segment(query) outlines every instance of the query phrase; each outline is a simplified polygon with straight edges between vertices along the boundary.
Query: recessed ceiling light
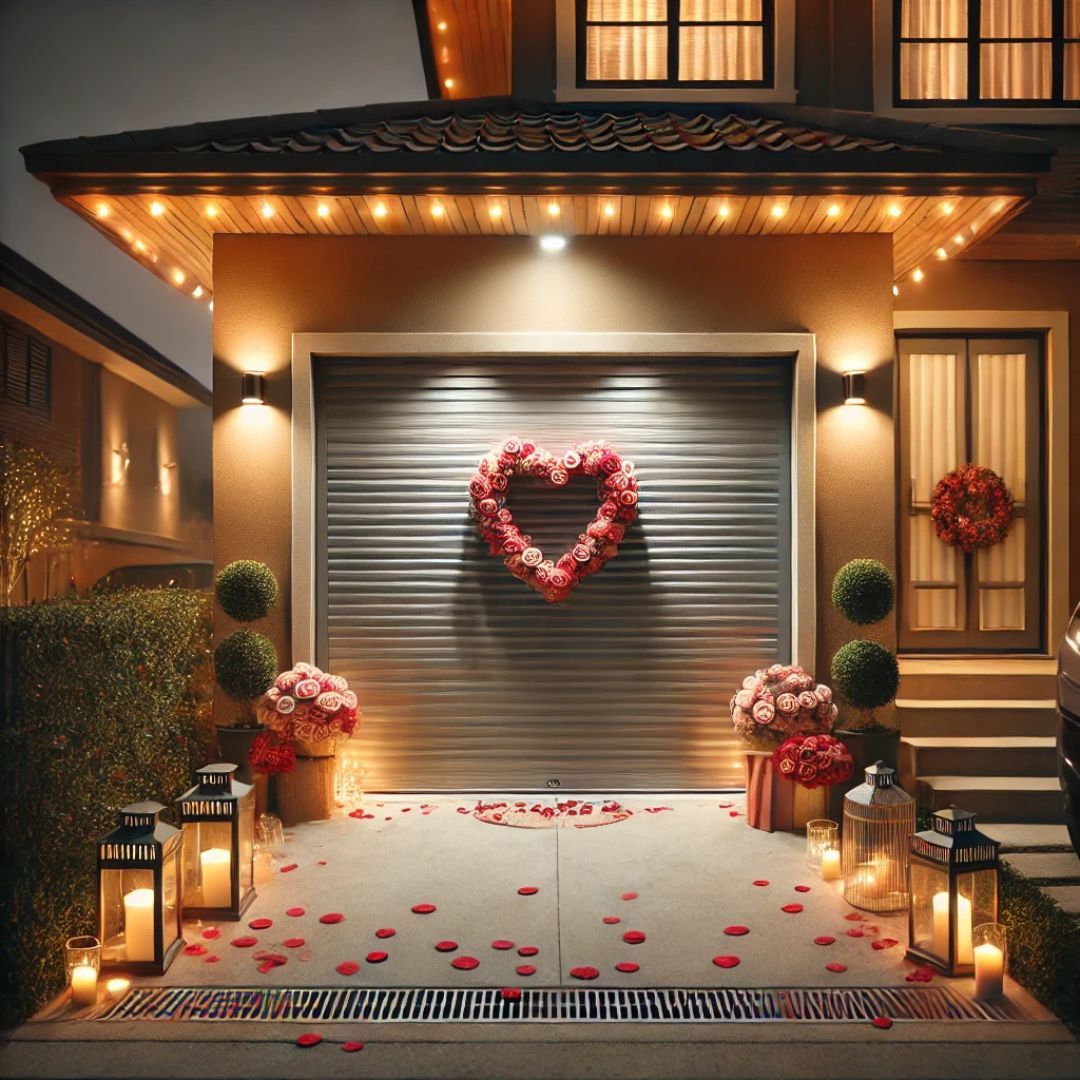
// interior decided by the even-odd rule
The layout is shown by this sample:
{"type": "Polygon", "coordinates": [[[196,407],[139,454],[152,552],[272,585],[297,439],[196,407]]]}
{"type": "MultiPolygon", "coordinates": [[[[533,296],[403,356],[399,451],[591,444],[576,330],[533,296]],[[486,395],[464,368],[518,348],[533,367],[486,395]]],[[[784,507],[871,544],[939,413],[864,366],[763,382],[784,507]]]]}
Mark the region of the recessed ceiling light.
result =
{"type": "Polygon", "coordinates": [[[95,213],[98,218],[107,218],[111,211],[107,203],[98,203],[95,209],[95,213]]]}
{"type": "Polygon", "coordinates": [[[839,217],[842,207],[837,203],[831,203],[827,209],[827,216],[832,217],[839,217]]]}
{"type": "Polygon", "coordinates": [[[941,206],[941,210],[943,214],[947,215],[951,215],[955,208],[954,204],[951,202],[944,202],[941,206]]]}
{"type": "Polygon", "coordinates": [[[264,219],[269,219],[274,216],[275,210],[268,202],[264,202],[261,207],[260,212],[264,219]]]}
{"type": "Polygon", "coordinates": [[[771,211],[772,216],[778,219],[784,217],[787,212],[787,206],[778,202],[773,204],[771,211]]]}
{"type": "Polygon", "coordinates": [[[386,204],[380,201],[375,204],[372,209],[372,212],[375,217],[380,219],[388,215],[388,210],[386,204]]]}
{"type": "Polygon", "coordinates": [[[559,234],[545,234],[541,236],[539,241],[541,249],[550,253],[562,251],[565,247],[567,242],[565,237],[559,234]]]}
{"type": "Polygon", "coordinates": [[[549,215],[553,217],[558,216],[561,212],[561,208],[558,202],[553,200],[548,203],[547,208],[549,215]]]}
{"type": "Polygon", "coordinates": [[[894,218],[900,217],[902,213],[902,207],[897,203],[890,203],[887,209],[888,215],[894,218]]]}
{"type": "Polygon", "coordinates": [[[721,204],[717,211],[717,215],[722,219],[726,220],[730,215],[730,207],[726,204],[721,204]]]}
{"type": "Polygon", "coordinates": [[[159,217],[165,213],[165,206],[160,202],[155,200],[150,204],[149,211],[152,216],[159,217]]]}
{"type": "Polygon", "coordinates": [[[174,269],[172,275],[174,282],[178,285],[182,285],[187,277],[181,269],[174,269]]]}
{"type": "Polygon", "coordinates": [[[442,218],[445,213],[445,208],[439,201],[435,201],[431,207],[431,213],[434,218],[442,218]]]}
{"type": "Polygon", "coordinates": [[[215,218],[218,214],[218,209],[216,205],[211,203],[206,206],[204,213],[209,218],[215,218]]]}
{"type": "Polygon", "coordinates": [[[321,218],[326,218],[330,215],[331,211],[329,204],[322,202],[317,205],[317,215],[321,218]]]}
{"type": "Polygon", "coordinates": [[[917,283],[919,283],[923,280],[925,275],[921,268],[915,268],[911,275],[912,280],[917,283]]]}
{"type": "Polygon", "coordinates": [[[608,202],[604,206],[603,211],[604,215],[608,217],[612,217],[615,215],[616,209],[613,203],[608,202]]]}
{"type": "Polygon", "coordinates": [[[494,204],[489,207],[489,217],[496,220],[501,218],[503,212],[500,204],[494,204]]]}

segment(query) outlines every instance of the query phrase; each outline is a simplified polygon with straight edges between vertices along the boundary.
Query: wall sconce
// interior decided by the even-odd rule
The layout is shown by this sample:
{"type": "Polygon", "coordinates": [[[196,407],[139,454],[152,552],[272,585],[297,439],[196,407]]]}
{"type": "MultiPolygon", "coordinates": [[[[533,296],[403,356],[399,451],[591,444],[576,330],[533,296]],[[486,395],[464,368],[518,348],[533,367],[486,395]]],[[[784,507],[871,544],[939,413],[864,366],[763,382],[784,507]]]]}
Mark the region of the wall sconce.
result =
{"type": "Polygon", "coordinates": [[[167,496],[171,495],[173,486],[172,481],[173,471],[177,469],[177,462],[173,461],[169,461],[162,464],[160,470],[159,484],[161,496],[167,496]]]}
{"type": "Polygon", "coordinates": [[[242,377],[242,404],[262,405],[265,403],[265,378],[263,374],[258,372],[245,372],[242,377]]]}
{"type": "Polygon", "coordinates": [[[118,448],[113,448],[111,452],[111,473],[110,477],[112,484],[118,486],[125,483],[131,460],[128,444],[124,441],[118,448]]]}
{"type": "Polygon", "coordinates": [[[867,375],[865,371],[850,371],[842,374],[844,405],[866,405],[866,387],[867,375]]]}

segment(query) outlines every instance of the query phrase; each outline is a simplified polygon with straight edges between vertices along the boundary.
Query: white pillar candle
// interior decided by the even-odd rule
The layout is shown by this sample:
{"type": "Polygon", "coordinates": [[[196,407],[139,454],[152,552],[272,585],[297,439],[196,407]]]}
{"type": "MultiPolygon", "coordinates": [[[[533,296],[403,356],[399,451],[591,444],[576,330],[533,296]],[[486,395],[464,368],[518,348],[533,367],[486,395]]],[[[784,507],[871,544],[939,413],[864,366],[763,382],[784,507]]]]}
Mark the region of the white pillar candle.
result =
{"type": "Polygon", "coordinates": [[[211,848],[201,852],[200,857],[202,877],[202,888],[203,906],[214,908],[226,908],[231,906],[232,893],[231,884],[231,860],[229,851],[218,848],[211,848]]]}
{"type": "Polygon", "coordinates": [[[827,849],[822,852],[821,863],[821,874],[824,881],[835,881],[840,879],[841,871],[840,851],[836,849],[827,849]]]}
{"type": "Polygon", "coordinates": [[[1003,991],[1004,959],[1003,950],[988,941],[973,948],[975,974],[975,1001],[983,1001],[1001,997],[1003,991]]]}
{"type": "Polygon", "coordinates": [[[124,895],[126,957],[130,962],[153,961],[155,956],[154,911],[154,891],[149,888],[139,888],[124,895]]]}
{"type": "MultiPolygon", "coordinates": [[[[969,964],[973,962],[971,902],[965,897],[957,894],[957,918],[956,963],[961,964],[969,964]]],[[[939,892],[933,896],[933,952],[943,958],[948,960],[949,926],[949,893],[939,892]]]]}
{"type": "Polygon", "coordinates": [[[97,996],[98,971],[95,967],[88,965],[77,965],[72,969],[71,986],[71,995],[72,1003],[77,1006],[88,1006],[96,1004],[97,996]]]}

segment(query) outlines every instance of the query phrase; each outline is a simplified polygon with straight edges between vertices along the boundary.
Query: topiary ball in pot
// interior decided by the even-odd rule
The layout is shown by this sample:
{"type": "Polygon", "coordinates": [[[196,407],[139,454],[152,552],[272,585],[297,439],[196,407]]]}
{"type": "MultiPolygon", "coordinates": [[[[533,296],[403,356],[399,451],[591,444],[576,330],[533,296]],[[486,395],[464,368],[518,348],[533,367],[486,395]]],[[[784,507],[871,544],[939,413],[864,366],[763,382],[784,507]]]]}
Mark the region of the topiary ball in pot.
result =
{"type": "Polygon", "coordinates": [[[265,617],[278,600],[278,584],[272,570],[264,563],[253,560],[235,560],[222,569],[216,578],[216,595],[224,611],[232,618],[240,622],[251,622],[265,617]]]}
{"type": "Polygon", "coordinates": [[[875,623],[886,617],[893,608],[895,597],[895,586],[892,576],[886,566],[877,560],[867,559],[855,559],[844,565],[835,576],[832,589],[832,603],[847,620],[860,625],[875,623]]]}
{"type": "Polygon", "coordinates": [[[899,686],[899,669],[895,655],[880,644],[866,640],[854,640],[842,646],[833,658],[831,669],[831,682],[842,698],[857,708],[872,709],[884,706],[894,699],[899,686]]]}
{"type": "Polygon", "coordinates": [[[255,699],[265,692],[274,682],[278,668],[276,649],[271,641],[263,635],[248,629],[232,632],[216,647],[214,655],[215,671],[218,683],[224,692],[232,699],[243,702],[255,699]]]}

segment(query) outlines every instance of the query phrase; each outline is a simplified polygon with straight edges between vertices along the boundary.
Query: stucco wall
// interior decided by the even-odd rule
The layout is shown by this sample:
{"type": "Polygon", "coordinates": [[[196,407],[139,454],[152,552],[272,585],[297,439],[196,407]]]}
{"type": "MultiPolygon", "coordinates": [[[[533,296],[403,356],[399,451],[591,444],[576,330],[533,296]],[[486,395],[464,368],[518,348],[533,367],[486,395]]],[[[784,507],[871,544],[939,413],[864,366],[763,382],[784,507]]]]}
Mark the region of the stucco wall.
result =
{"type": "MultiPolygon", "coordinates": [[[[825,675],[831,654],[853,634],[828,605],[829,586],[836,568],[852,556],[871,556],[892,564],[894,553],[891,246],[888,237],[578,238],[559,256],[542,255],[534,240],[471,238],[218,237],[215,244],[214,382],[215,398],[214,459],[215,565],[243,557],[265,559],[277,573],[285,596],[289,595],[290,527],[290,336],[293,332],[523,330],[607,330],[728,332],[809,331],[818,337],[818,671],[825,675]],[[869,409],[841,406],[839,372],[852,366],[873,370],[869,409]],[[267,372],[268,408],[240,406],[240,377],[245,369],[267,372]]],[[[287,604],[259,626],[275,640],[282,662],[289,660],[287,604]]],[[[218,635],[233,627],[217,612],[218,635]]],[[[882,641],[895,637],[891,625],[879,631],[882,641]]]]}

